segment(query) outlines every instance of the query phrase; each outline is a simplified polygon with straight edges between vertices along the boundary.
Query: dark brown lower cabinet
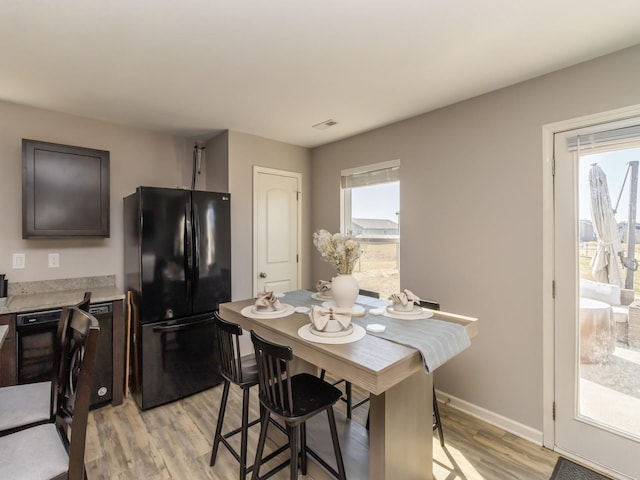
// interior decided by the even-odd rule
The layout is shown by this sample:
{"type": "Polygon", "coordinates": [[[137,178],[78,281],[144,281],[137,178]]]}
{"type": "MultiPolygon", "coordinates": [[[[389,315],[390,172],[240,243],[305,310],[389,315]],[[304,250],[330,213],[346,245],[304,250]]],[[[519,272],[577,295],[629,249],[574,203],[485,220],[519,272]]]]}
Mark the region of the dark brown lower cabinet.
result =
{"type": "Polygon", "coordinates": [[[0,387],[15,385],[17,382],[16,348],[15,333],[16,318],[15,314],[8,314],[4,315],[0,315],[0,325],[7,325],[9,328],[8,332],[0,352],[0,387]]]}
{"type": "MultiPolygon", "coordinates": [[[[121,300],[114,300],[113,305],[112,337],[113,345],[112,349],[113,355],[113,384],[112,388],[113,396],[111,401],[114,406],[123,403],[124,367],[124,346],[125,342],[124,307],[124,302],[121,300]]],[[[0,315],[0,325],[8,325],[9,329],[3,345],[0,351],[0,387],[7,386],[16,385],[18,376],[16,344],[16,314],[0,315]]]]}

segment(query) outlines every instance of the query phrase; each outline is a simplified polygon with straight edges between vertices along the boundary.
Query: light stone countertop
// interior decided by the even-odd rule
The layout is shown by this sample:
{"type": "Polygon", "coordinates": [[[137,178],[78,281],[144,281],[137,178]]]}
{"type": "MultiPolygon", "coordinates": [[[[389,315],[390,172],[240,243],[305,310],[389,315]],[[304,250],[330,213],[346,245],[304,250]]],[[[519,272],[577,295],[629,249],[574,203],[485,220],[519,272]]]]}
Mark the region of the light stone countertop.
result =
{"type": "Polygon", "coordinates": [[[110,301],[121,300],[126,297],[115,285],[115,276],[106,276],[104,277],[88,277],[77,279],[66,279],[37,282],[27,282],[19,284],[10,284],[9,293],[6,304],[0,307],[0,314],[20,313],[57,308],[75,304],[81,301],[85,291],[92,291],[91,303],[96,303],[110,301]]]}

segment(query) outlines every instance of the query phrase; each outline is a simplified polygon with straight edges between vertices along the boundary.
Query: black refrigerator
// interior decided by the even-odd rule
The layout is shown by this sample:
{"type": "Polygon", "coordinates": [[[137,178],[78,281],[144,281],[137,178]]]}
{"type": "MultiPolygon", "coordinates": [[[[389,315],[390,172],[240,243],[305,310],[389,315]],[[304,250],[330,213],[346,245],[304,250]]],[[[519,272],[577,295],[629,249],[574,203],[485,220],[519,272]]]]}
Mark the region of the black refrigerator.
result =
{"type": "Polygon", "coordinates": [[[211,387],[221,381],[217,368],[217,356],[212,315],[220,303],[231,301],[230,195],[226,193],[147,187],[138,187],[135,193],[124,198],[125,279],[130,317],[130,389],[138,405],[143,410],[175,400],[211,387]]]}

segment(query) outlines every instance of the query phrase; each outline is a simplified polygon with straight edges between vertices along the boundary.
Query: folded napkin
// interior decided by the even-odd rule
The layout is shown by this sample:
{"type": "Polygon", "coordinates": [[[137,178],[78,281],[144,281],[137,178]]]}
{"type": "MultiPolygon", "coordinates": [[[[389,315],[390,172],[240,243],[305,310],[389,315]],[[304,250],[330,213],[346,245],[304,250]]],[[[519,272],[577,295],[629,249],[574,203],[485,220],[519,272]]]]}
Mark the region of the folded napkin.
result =
{"type": "Polygon", "coordinates": [[[329,281],[322,280],[318,280],[316,287],[317,292],[326,294],[330,293],[331,287],[331,282],[329,281]]]}
{"type": "Polygon", "coordinates": [[[400,308],[413,308],[413,303],[420,303],[420,298],[407,289],[403,289],[401,292],[392,294],[389,298],[393,303],[395,307],[396,306],[400,308]]]}
{"type": "Polygon", "coordinates": [[[309,314],[313,326],[317,331],[322,331],[329,326],[330,330],[344,330],[351,324],[351,309],[337,308],[327,308],[315,305],[313,305],[309,314]]]}
{"type": "Polygon", "coordinates": [[[276,297],[273,291],[267,291],[260,293],[255,303],[256,310],[269,311],[274,311],[280,309],[281,305],[279,301],[278,297],[276,297]]]}

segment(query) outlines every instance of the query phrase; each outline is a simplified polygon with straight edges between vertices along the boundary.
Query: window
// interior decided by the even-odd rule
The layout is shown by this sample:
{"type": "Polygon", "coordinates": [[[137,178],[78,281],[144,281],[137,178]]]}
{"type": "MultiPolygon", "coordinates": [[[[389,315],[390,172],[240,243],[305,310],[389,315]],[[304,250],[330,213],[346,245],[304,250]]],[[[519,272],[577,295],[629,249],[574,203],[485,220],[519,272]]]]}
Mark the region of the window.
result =
{"type": "Polygon", "coordinates": [[[637,215],[638,207],[638,185],[640,157],[640,124],[615,128],[607,124],[586,129],[586,133],[569,136],[567,140],[567,148],[576,154],[579,164],[579,185],[578,189],[580,260],[580,278],[588,280],[594,280],[615,285],[629,291],[628,295],[640,295],[640,278],[635,274],[640,256],[637,215]]]}
{"type": "Polygon", "coordinates": [[[396,160],[342,171],[341,177],[342,207],[342,232],[350,232],[358,237],[362,250],[361,256],[354,269],[353,275],[359,280],[360,288],[379,292],[382,299],[400,290],[399,261],[400,237],[399,212],[400,203],[399,160],[396,160]]]}

